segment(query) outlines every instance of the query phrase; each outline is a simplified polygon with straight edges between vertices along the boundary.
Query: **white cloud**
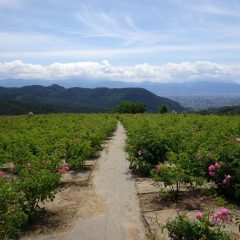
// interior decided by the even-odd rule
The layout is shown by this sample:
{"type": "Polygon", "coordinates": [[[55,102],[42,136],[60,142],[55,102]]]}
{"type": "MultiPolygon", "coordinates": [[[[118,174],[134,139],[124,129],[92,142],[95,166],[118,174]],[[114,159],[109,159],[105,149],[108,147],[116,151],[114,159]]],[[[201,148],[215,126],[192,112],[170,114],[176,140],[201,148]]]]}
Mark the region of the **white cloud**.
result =
{"type": "Polygon", "coordinates": [[[155,44],[159,42],[164,39],[169,39],[170,35],[162,32],[160,35],[158,31],[147,31],[137,27],[134,22],[130,15],[124,16],[120,19],[101,11],[99,12],[90,11],[85,8],[82,12],[76,15],[76,17],[88,30],[88,36],[102,36],[119,39],[121,42],[121,46],[135,46],[136,44],[145,46],[155,44]]]}
{"type": "Polygon", "coordinates": [[[73,78],[77,79],[100,80],[107,80],[130,81],[139,82],[143,81],[164,82],[180,82],[202,80],[228,80],[240,83],[240,64],[217,64],[217,63],[201,61],[197,62],[169,63],[158,65],[151,65],[147,63],[130,66],[116,66],[111,64],[105,60],[101,62],[84,62],[62,63],[54,63],[46,66],[33,64],[28,64],[19,60],[4,63],[0,63],[0,79],[14,78],[15,79],[41,79],[52,80],[69,79],[73,78]]]}

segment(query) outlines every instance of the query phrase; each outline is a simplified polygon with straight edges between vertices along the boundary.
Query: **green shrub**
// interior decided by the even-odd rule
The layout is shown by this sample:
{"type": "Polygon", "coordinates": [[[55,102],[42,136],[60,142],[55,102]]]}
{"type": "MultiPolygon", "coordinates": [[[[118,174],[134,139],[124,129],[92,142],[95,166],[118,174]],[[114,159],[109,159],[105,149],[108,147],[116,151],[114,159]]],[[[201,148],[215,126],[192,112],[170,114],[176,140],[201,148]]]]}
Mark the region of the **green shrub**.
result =
{"type": "Polygon", "coordinates": [[[239,124],[240,120],[240,116],[219,116],[209,115],[209,116],[170,114],[164,115],[150,114],[144,115],[121,115],[120,119],[127,130],[127,140],[126,149],[129,154],[129,159],[131,167],[136,171],[144,172],[146,175],[150,175],[151,170],[159,163],[169,162],[170,164],[174,165],[190,179],[183,180],[195,186],[201,184],[205,181],[214,181],[218,188],[219,193],[230,199],[230,198],[240,201],[240,129],[239,124]],[[211,176],[208,169],[210,165],[215,164],[217,161],[222,167],[216,170],[216,174],[211,176]],[[224,180],[229,174],[231,177],[225,185],[224,180]]]}
{"type": "Polygon", "coordinates": [[[0,239],[19,239],[21,227],[29,221],[36,215],[39,203],[48,199],[53,200],[59,186],[61,175],[70,169],[80,168],[87,159],[94,156],[101,147],[101,143],[115,130],[117,121],[114,115],[100,114],[52,114],[48,115],[34,115],[30,117],[22,116],[14,117],[0,117],[0,167],[3,171],[0,171],[0,239]],[[7,166],[13,166],[9,170],[7,166]]]}
{"type": "Polygon", "coordinates": [[[146,105],[144,103],[138,102],[134,102],[124,101],[119,104],[119,106],[117,106],[116,111],[118,113],[127,113],[131,114],[142,113],[146,112],[146,105]]]}
{"type": "Polygon", "coordinates": [[[225,222],[231,222],[232,217],[228,209],[223,208],[212,216],[209,212],[204,214],[200,212],[196,212],[196,219],[190,220],[185,214],[181,214],[177,215],[175,219],[169,221],[161,228],[169,230],[168,231],[170,239],[187,240],[201,240],[205,239],[210,240],[228,240],[232,239],[230,233],[223,230],[225,222]]]}
{"type": "Polygon", "coordinates": [[[166,105],[163,105],[159,106],[159,107],[157,111],[157,113],[159,113],[163,114],[168,112],[168,107],[166,105]]]}

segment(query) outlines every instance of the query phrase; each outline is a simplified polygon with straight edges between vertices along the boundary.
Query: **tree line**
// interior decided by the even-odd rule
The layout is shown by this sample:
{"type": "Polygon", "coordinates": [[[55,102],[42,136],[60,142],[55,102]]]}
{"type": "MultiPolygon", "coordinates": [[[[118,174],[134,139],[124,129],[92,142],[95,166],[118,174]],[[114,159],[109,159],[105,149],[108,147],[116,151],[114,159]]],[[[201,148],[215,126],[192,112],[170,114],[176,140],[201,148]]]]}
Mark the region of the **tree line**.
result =
{"type": "MultiPolygon", "coordinates": [[[[115,108],[115,112],[120,113],[136,114],[137,113],[145,113],[147,110],[146,104],[141,102],[135,102],[126,101],[122,102],[115,108]]],[[[168,112],[168,108],[167,105],[164,104],[159,106],[156,112],[159,113],[163,114],[168,112]]]]}

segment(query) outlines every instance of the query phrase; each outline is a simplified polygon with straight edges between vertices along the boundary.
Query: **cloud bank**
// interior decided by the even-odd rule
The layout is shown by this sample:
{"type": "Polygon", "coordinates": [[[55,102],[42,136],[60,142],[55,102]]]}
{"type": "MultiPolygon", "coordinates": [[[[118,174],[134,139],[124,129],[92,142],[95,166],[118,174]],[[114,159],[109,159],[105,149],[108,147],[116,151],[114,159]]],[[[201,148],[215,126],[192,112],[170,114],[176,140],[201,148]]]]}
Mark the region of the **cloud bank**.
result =
{"type": "Polygon", "coordinates": [[[11,62],[0,63],[0,80],[7,79],[26,79],[32,80],[36,79],[47,80],[65,80],[69,79],[94,80],[105,80],[137,82],[147,81],[158,82],[181,82],[205,80],[220,81],[232,81],[240,83],[240,64],[220,64],[204,61],[191,62],[173,63],[168,63],[160,65],[151,65],[147,63],[130,66],[121,66],[113,65],[106,60],[99,62],[84,62],[62,63],[54,63],[46,66],[42,65],[24,63],[24,62],[20,60],[10,61],[11,62]]]}

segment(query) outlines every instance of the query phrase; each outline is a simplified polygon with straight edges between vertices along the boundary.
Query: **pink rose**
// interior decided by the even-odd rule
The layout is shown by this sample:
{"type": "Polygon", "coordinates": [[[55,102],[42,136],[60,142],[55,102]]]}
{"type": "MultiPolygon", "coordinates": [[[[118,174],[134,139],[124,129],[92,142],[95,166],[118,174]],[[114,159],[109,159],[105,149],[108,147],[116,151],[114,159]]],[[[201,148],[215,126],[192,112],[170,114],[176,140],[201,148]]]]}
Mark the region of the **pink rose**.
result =
{"type": "Polygon", "coordinates": [[[227,222],[231,220],[231,218],[230,211],[226,208],[222,208],[222,209],[218,211],[218,212],[214,214],[213,218],[213,222],[216,224],[220,224],[222,222],[227,222]]]}
{"type": "Polygon", "coordinates": [[[64,174],[66,170],[63,168],[62,168],[58,170],[58,173],[63,174],[64,174]]]}
{"type": "Polygon", "coordinates": [[[216,168],[215,165],[211,164],[213,165],[208,166],[210,167],[208,168],[210,172],[213,172],[215,169],[216,168]]]}
{"type": "Polygon", "coordinates": [[[65,171],[69,171],[70,170],[68,166],[64,166],[63,168],[65,171]]]}
{"type": "Polygon", "coordinates": [[[70,169],[68,163],[64,163],[63,168],[65,171],[69,171],[70,169]]]}
{"type": "Polygon", "coordinates": [[[217,168],[217,169],[221,167],[219,163],[217,161],[215,164],[215,168],[217,168]]]}
{"type": "Polygon", "coordinates": [[[0,177],[3,177],[4,176],[4,172],[0,171],[0,177]]]}
{"type": "Polygon", "coordinates": [[[195,217],[198,219],[202,217],[203,215],[203,213],[199,211],[197,213],[196,211],[195,217]]]}
{"type": "Polygon", "coordinates": [[[222,208],[220,211],[221,216],[224,216],[230,214],[230,211],[226,208],[222,208]]]}
{"type": "Polygon", "coordinates": [[[171,236],[172,238],[177,239],[178,239],[178,236],[174,233],[172,233],[171,236]]]}
{"type": "Polygon", "coordinates": [[[215,172],[211,171],[210,170],[209,175],[213,177],[214,175],[215,177],[215,172]]]}
{"type": "Polygon", "coordinates": [[[230,175],[225,175],[225,179],[223,181],[224,184],[226,184],[231,180],[232,176],[230,175]]]}
{"type": "Polygon", "coordinates": [[[231,175],[227,175],[226,178],[227,179],[229,180],[233,177],[231,175]]]}

